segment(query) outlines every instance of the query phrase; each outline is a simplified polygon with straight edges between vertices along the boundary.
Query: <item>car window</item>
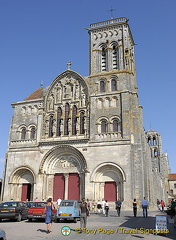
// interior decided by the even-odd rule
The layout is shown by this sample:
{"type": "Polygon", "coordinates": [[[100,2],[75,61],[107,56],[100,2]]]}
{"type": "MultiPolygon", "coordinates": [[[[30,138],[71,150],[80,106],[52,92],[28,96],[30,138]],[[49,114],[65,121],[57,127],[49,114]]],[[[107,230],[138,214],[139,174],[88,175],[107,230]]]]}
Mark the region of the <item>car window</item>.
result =
{"type": "Polygon", "coordinates": [[[40,202],[36,203],[36,207],[38,207],[41,208],[39,207],[44,208],[46,204],[47,203],[38,203],[40,202]]]}
{"type": "Polygon", "coordinates": [[[73,206],[74,202],[63,202],[62,200],[61,205],[62,206],[73,206]]]}
{"type": "Polygon", "coordinates": [[[5,203],[1,203],[0,206],[1,207],[3,208],[8,207],[16,207],[17,205],[17,203],[13,202],[3,202],[5,203]]]}

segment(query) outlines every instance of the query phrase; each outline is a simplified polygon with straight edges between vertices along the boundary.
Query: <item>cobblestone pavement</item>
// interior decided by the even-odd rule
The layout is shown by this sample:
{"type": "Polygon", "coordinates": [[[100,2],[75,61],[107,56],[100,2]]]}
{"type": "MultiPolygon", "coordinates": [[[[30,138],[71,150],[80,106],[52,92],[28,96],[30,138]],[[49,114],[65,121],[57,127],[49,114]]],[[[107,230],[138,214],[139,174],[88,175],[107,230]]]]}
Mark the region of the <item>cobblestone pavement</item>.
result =
{"type": "Polygon", "coordinates": [[[48,234],[46,232],[46,225],[44,222],[38,221],[29,222],[25,220],[20,222],[9,221],[5,220],[0,223],[0,228],[4,230],[7,236],[7,240],[43,240],[47,239],[54,240],[64,240],[68,239],[77,240],[99,240],[104,239],[117,240],[133,240],[138,239],[151,240],[156,239],[154,240],[176,239],[176,228],[174,228],[172,223],[168,224],[169,232],[167,236],[165,235],[160,236],[158,235],[148,234],[148,229],[155,229],[155,215],[162,214],[155,211],[149,211],[149,215],[148,218],[142,218],[142,211],[138,212],[138,217],[134,218],[131,211],[122,211],[121,216],[117,217],[116,211],[110,211],[108,218],[102,215],[92,214],[88,219],[87,225],[87,229],[81,233],[79,233],[75,230],[81,226],[79,220],[77,223],[69,222],[53,223],[51,230],[52,232],[48,234]],[[63,236],[61,233],[61,228],[64,226],[68,226],[71,228],[71,232],[69,236],[63,236]],[[131,233],[127,233],[128,231],[132,231],[131,233]]]}

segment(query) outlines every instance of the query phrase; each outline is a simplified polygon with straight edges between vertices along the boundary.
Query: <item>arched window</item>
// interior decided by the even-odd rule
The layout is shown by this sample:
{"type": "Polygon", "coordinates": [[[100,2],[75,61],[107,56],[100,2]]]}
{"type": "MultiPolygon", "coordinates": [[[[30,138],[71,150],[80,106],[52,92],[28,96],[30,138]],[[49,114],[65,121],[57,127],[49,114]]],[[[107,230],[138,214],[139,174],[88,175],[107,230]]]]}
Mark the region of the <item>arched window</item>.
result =
{"type": "Polygon", "coordinates": [[[107,55],[106,50],[103,46],[102,51],[102,71],[106,71],[107,69],[107,55]]]}
{"type": "Polygon", "coordinates": [[[105,92],[106,90],[106,84],[104,80],[101,80],[100,83],[100,92],[105,92]]]}
{"type": "Polygon", "coordinates": [[[84,134],[85,132],[84,125],[84,121],[85,115],[84,117],[84,112],[81,112],[80,115],[80,134],[84,134]]]}
{"type": "Polygon", "coordinates": [[[35,139],[36,137],[36,129],[37,128],[33,127],[31,129],[30,135],[30,139],[35,139]]]}
{"type": "Polygon", "coordinates": [[[101,133],[105,133],[108,132],[108,124],[106,120],[102,120],[101,123],[101,133]]]}
{"type": "Polygon", "coordinates": [[[113,121],[113,132],[118,132],[119,125],[119,121],[116,119],[114,120],[113,121]]]}
{"type": "Polygon", "coordinates": [[[57,125],[56,132],[56,136],[60,136],[61,134],[61,120],[62,110],[60,106],[57,111],[57,125]]]}
{"type": "Polygon", "coordinates": [[[148,137],[148,144],[151,145],[151,137],[148,137]]]}
{"type": "Polygon", "coordinates": [[[154,157],[158,157],[158,153],[157,149],[154,149],[154,157]]]}
{"type": "Polygon", "coordinates": [[[84,117],[84,112],[81,112],[80,115],[80,134],[84,134],[85,132],[84,125],[84,121],[85,115],[84,117]]]}
{"type": "Polygon", "coordinates": [[[21,130],[21,140],[25,140],[26,138],[26,128],[24,126],[21,130]]]}
{"type": "Polygon", "coordinates": [[[77,113],[77,108],[74,104],[72,111],[72,135],[76,135],[77,131],[76,130],[77,116],[76,117],[77,113]]]}
{"type": "Polygon", "coordinates": [[[69,125],[68,127],[69,119],[69,114],[70,108],[68,103],[66,103],[65,108],[65,114],[64,129],[64,135],[68,135],[69,133],[69,125]]]}
{"type": "Polygon", "coordinates": [[[54,121],[53,116],[50,116],[49,121],[49,137],[53,137],[53,125],[54,121]]]}
{"type": "Polygon", "coordinates": [[[117,91],[117,83],[116,79],[112,79],[111,82],[111,91],[117,91]]]}
{"type": "Polygon", "coordinates": [[[113,61],[113,69],[118,69],[118,50],[115,45],[114,47],[113,45],[113,51],[112,55],[113,61]]]}
{"type": "Polygon", "coordinates": [[[153,145],[157,145],[156,137],[154,135],[153,140],[153,145]]]}

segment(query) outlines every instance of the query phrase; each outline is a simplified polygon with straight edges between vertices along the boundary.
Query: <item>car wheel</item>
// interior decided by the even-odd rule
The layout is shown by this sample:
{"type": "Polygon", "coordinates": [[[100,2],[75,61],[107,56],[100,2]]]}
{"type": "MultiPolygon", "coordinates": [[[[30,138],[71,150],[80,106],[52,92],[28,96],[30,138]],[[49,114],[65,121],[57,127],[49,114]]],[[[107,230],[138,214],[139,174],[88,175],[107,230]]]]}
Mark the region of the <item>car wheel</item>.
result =
{"type": "Polygon", "coordinates": [[[77,223],[77,218],[74,218],[74,223],[77,223]]]}
{"type": "Polygon", "coordinates": [[[32,218],[29,218],[28,221],[31,222],[32,222],[32,218]]]}
{"type": "Polygon", "coordinates": [[[20,222],[22,220],[22,216],[23,215],[19,214],[17,220],[17,222],[20,222]]]}

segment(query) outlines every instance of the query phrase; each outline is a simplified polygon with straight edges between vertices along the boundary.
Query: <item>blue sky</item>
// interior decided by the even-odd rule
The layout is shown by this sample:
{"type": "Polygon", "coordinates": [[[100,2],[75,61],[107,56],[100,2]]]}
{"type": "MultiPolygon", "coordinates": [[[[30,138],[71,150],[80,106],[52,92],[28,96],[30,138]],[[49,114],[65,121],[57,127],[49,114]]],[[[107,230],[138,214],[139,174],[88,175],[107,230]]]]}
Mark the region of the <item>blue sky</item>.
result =
{"type": "Polygon", "coordinates": [[[0,0],[0,29],[1,33],[0,42],[0,76],[1,84],[0,107],[1,112],[0,123],[0,177],[2,177],[5,155],[7,150],[9,129],[13,110],[10,103],[14,102],[21,101],[40,86],[40,82],[43,81],[44,87],[48,86],[56,76],[67,69],[66,63],[70,60],[73,62],[71,69],[86,77],[89,73],[88,59],[89,47],[89,38],[87,30],[91,23],[107,20],[112,17],[108,11],[111,7],[117,10],[112,13],[114,18],[125,16],[131,20],[129,22],[135,43],[135,54],[140,103],[143,107],[144,126],[146,130],[153,129],[161,133],[163,144],[163,151],[168,153],[171,170],[176,173],[176,154],[175,150],[176,142],[176,130],[175,123],[176,113],[175,109],[176,97],[176,80],[175,76],[176,52],[176,33],[175,29],[176,19],[176,0],[128,0],[124,1],[114,0],[66,0],[62,1],[56,0],[0,0]]]}

